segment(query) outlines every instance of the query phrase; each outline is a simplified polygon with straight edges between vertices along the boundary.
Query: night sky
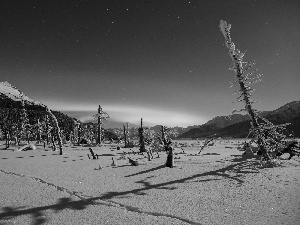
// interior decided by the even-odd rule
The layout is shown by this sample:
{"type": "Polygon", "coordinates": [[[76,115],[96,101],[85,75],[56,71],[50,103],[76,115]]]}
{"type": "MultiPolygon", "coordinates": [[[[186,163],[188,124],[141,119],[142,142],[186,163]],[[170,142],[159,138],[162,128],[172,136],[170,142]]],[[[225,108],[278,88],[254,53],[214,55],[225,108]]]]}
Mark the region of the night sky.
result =
{"type": "Polygon", "coordinates": [[[189,0],[89,0],[83,1],[53,0],[49,1],[39,0],[0,0],[0,81],[7,81],[21,90],[30,98],[44,103],[52,109],[64,112],[83,121],[90,119],[96,113],[99,103],[112,119],[105,123],[105,127],[113,127],[126,122],[137,125],[142,117],[146,125],[188,126],[202,124],[216,116],[229,115],[233,109],[243,108],[243,103],[233,103],[236,98],[233,94],[237,87],[230,88],[230,82],[235,80],[235,73],[227,68],[232,67],[232,62],[219,27],[220,19],[232,24],[231,37],[237,48],[246,53],[244,61],[255,61],[258,72],[264,74],[263,82],[256,84],[253,99],[261,103],[254,106],[259,110],[273,110],[291,101],[299,100],[300,92],[299,84],[300,80],[300,1],[232,0],[201,1],[189,0]]]}

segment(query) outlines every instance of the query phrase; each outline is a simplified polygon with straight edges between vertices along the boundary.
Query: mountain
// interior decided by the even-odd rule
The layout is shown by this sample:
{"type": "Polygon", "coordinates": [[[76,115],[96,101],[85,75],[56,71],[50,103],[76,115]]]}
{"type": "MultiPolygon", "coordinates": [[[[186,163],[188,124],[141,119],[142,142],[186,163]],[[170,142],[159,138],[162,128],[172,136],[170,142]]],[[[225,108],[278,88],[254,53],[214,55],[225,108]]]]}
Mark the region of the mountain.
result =
{"type": "MultiPolygon", "coordinates": [[[[197,125],[186,127],[188,128],[176,127],[172,128],[173,134],[179,138],[204,138],[213,135],[221,137],[245,137],[248,135],[250,127],[250,120],[248,115],[235,114],[230,116],[220,116],[216,117],[202,125],[197,125]]],[[[4,115],[8,109],[18,109],[22,108],[22,101],[23,101],[29,117],[29,122],[34,124],[38,118],[41,118],[45,113],[45,108],[46,106],[41,103],[28,98],[25,94],[7,82],[0,82],[0,115],[4,115]]],[[[293,101],[275,110],[260,112],[259,114],[267,119],[276,125],[277,124],[291,123],[291,125],[287,126],[288,131],[298,137],[300,136],[300,101],[293,101]]],[[[79,121],[63,113],[54,111],[52,112],[57,118],[60,127],[65,131],[72,130],[74,125],[74,120],[79,121]]],[[[129,138],[138,138],[138,127],[132,125],[129,130],[129,138]]],[[[123,128],[108,129],[119,136],[123,136],[123,128]]],[[[161,126],[159,125],[149,128],[157,132],[161,130],[161,126]]]]}
{"type": "MultiPolygon", "coordinates": [[[[178,135],[182,135],[181,134],[188,131],[190,129],[181,127],[175,126],[177,127],[171,127],[172,131],[178,135]]],[[[161,130],[161,125],[156,125],[156,126],[149,128],[152,130],[156,132],[160,132],[161,130]]]]}
{"type": "MultiPolygon", "coordinates": [[[[169,128],[173,131],[171,132],[173,133],[169,134],[171,138],[175,138],[183,133],[187,131],[187,128],[177,127],[166,127],[169,128]]],[[[128,135],[130,139],[138,139],[139,137],[139,133],[138,131],[139,127],[129,127],[129,130],[128,135]]],[[[119,136],[119,137],[123,137],[124,136],[123,133],[124,132],[123,128],[108,128],[107,130],[119,136]]],[[[161,125],[157,125],[153,127],[143,127],[145,128],[145,132],[150,131],[148,130],[155,132],[155,133],[159,133],[161,130],[161,125]]]]}
{"type": "MultiPolygon", "coordinates": [[[[182,134],[177,137],[180,138],[205,138],[212,135],[215,135],[219,137],[230,138],[228,137],[237,138],[243,138],[247,136],[249,132],[250,126],[250,119],[248,115],[233,115],[229,117],[227,116],[222,116],[216,117],[204,124],[199,126],[200,127],[193,128],[182,134]]],[[[259,114],[270,121],[276,125],[287,123],[292,123],[287,126],[287,133],[293,134],[297,137],[300,137],[300,101],[295,101],[288,103],[277,109],[272,111],[268,111],[260,112],[259,114]]]]}
{"type": "Polygon", "coordinates": [[[206,123],[204,124],[207,125],[213,125],[219,128],[223,128],[234,124],[250,120],[248,115],[234,114],[230,116],[218,116],[214,118],[206,123]]]}
{"type": "MultiPolygon", "coordinates": [[[[172,129],[178,135],[177,138],[183,138],[181,139],[190,138],[205,138],[209,136],[215,135],[221,137],[227,137],[238,138],[247,137],[250,127],[250,119],[248,115],[234,114],[230,116],[219,116],[214,118],[206,123],[202,125],[198,125],[190,126],[186,128],[178,127],[173,127],[172,129]]],[[[299,124],[300,108],[300,101],[295,101],[287,104],[275,110],[271,111],[267,111],[259,112],[259,115],[267,119],[276,125],[281,124],[287,123],[291,123],[291,125],[287,126],[289,133],[294,133],[295,136],[300,136],[299,128],[300,128],[297,124],[299,124]]],[[[130,138],[137,138],[138,134],[138,128],[131,128],[129,132],[130,138]]],[[[158,133],[161,129],[161,125],[157,125],[150,128],[152,130],[158,133]]],[[[114,128],[116,129],[110,129],[115,133],[119,133],[122,137],[123,133],[123,129],[114,128]]]]}
{"type": "MultiPolygon", "coordinates": [[[[26,110],[27,115],[29,124],[33,125],[37,123],[37,120],[44,121],[46,113],[45,105],[37,101],[33,100],[28,97],[22,92],[7,82],[0,82],[0,126],[7,122],[5,119],[7,115],[12,114],[19,116],[18,111],[23,108],[22,101],[24,102],[24,107],[26,110]]],[[[73,130],[74,126],[74,121],[78,121],[78,120],[58,111],[51,111],[55,116],[58,122],[59,127],[66,132],[73,130]]]]}
{"type": "Polygon", "coordinates": [[[44,111],[45,106],[39,102],[33,100],[29,98],[22,92],[15,87],[10,84],[11,83],[5,82],[0,82],[0,102],[1,108],[5,108],[9,107],[20,108],[22,107],[22,102],[23,100],[26,109],[42,110],[44,111]]]}
{"type": "Polygon", "coordinates": [[[294,101],[289,103],[288,103],[281,107],[275,110],[267,112],[262,112],[262,116],[273,119],[278,120],[289,120],[294,118],[298,116],[299,115],[300,107],[300,101],[294,101]]]}

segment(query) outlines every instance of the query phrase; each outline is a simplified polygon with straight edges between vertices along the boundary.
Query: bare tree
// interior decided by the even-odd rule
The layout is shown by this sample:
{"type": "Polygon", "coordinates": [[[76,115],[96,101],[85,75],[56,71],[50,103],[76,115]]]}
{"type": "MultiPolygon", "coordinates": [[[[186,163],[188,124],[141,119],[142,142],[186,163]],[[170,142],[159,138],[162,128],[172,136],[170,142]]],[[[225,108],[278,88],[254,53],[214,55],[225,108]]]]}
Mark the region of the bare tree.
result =
{"type": "Polygon", "coordinates": [[[102,136],[102,122],[103,120],[107,120],[109,117],[108,113],[103,111],[101,106],[99,105],[98,109],[98,113],[94,115],[94,118],[98,120],[98,125],[97,140],[97,144],[101,145],[102,139],[101,134],[102,136]]]}
{"type": "Polygon", "coordinates": [[[235,92],[241,94],[236,100],[244,102],[245,108],[238,111],[234,109],[234,112],[246,111],[251,119],[251,132],[253,135],[253,139],[258,145],[263,159],[269,160],[277,154],[268,154],[277,150],[278,147],[284,145],[282,141],[285,137],[285,136],[282,132],[287,124],[280,125],[276,126],[266,119],[258,115],[257,110],[253,109],[253,103],[257,103],[251,99],[251,93],[255,90],[251,86],[261,80],[261,74],[256,75],[255,73],[257,70],[250,72],[246,72],[255,65],[255,62],[244,62],[243,58],[245,54],[236,49],[234,43],[232,42],[230,34],[231,24],[227,24],[226,21],[220,20],[220,28],[223,35],[225,39],[225,44],[229,51],[234,66],[231,70],[235,71],[236,75],[236,80],[231,84],[238,83],[240,88],[235,92]]]}
{"type": "Polygon", "coordinates": [[[141,153],[144,152],[146,152],[145,146],[145,142],[144,131],[142,117],[141,120],[141,125],[139,129],[138,128],[139,136],[139,145],[140,149],[139,149],[141,153]]]}

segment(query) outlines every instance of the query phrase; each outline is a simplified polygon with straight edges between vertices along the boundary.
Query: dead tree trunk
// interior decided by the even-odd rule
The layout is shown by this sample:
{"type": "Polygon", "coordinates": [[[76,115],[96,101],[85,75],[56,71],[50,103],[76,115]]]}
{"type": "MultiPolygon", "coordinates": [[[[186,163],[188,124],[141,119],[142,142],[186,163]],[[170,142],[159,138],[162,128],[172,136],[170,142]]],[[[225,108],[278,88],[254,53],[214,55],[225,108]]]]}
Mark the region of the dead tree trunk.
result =
{"type": "Polygon", "coordinates": [[[123,127],[124,139],[125,145],[124,143],[124,148],[127,148],[129,145],[129,141],[128,134],[129,132],[128,131],[129,127],[128,129],[129,125],[129,122],[128,124],[127,122],[126,126],[126,128],[124,124],[123,127]]]}
{"type": "Polygon", "coordinates": [[[56,147],[54,134],[53,136],[52,134],[50,138],[51,138],[52,147],[53,151],[56,151],[56,147]]]}
{"type": "Polygon", "coordinates": [[[167,153],[169,145],[170,144],[167,140],[166,135],[166,128],[163,126],[161,126],[161,132],[162,138],[161,136],[162,140],[163,143],[164,147],[164,148],[167,153]]]}
{"type": "Polygon", "coordinates": [[[81,126],[79,123],[78,127],[77,138],[77,145],[80,146],[81,130],[81,126]]]}
{"type": "Polygon", "coordinates": [[[37,139],[38,145],[41,141],[41,130],[40,125],[41,127],[40,122],[38,118],[37,123],[37,139]]]}
{"type": "MultiPolygon", "coordinates": [[[[268,154],[262,139],[259,137],[261,136],[256,114],[252,108],[252,102],[250,99],[251,94],[249,93],[253,90],[249,87],[250,86],[245,84],[246,79],[247,81],[247,75],[246,77],[243,73],[248,69],[244,70],[243,69],[243,58],[244,54],[240,52],[240,51],[236,49],[234,44],[231,40],[230,33],[231,24],[227,25],[227,23],[226,22],[221,20],[220,23],[220,28],[225,40],[226,47],[229,49],[229,54],[231,57],[234,65],[233,69],[236,73],[236,77],[240,87],[239,93],[240,91],[241,95],[242,96],[240,96],[243,100],[245,104],[245,109],[250,117],[251,118],[251,122],[252,130],[257,133],[258,140],[257,143],[259,145],[261,152],[262,150],[262,155],[269,159],[271,158],[268,154]]],[[[249,65],[249,67],[247,68],[249,68],[253,65],[249,65]]]]}
{"type": "Polygon", "coordinates": [[[99,105],[98,109],[98,113],[93,116],[93,117],[95,117],[93,118],[98,120],[97,137],[97,144],[101,145],[102,139],[102,121],[105,120],[109,119],[109,115],[105,112],[103,111],[101,106],[99,105]]]}
{"type": "Polygon", "coordinates": [[[19,145],[19,141],[18,136],[15,136],[14,139],[15,142],[14,145],[17,146],[19,145]]]}
{"type": "Polygon", "coordinates": [[[165,134],[165,127],[163,126],[161,126],[161,132],[163,144],[165,145],[166,141],[165,134]]]}
{"type": "MultiPolygon", "coordinates": [[[[141,126],[138,131],[139,131],[139,139],[140,153],[145,152],[146,152],[145,145],[144,131],[142,119],[141,117],[141,126]]],[[[150,162],[150,157],[149,160],[150,162]]]]}
{"type": "Polygon", "coordinates": [[[47,114],[46,116],[46,137],[47,145],[49,145],[49,118],[47,114]]]}
{"type": "Polygon", "coordinates": [[[27,144],[30,144],[30,135],[28,130],[26,134],[27,144]]]}
{"type": "Polygon", "coordinates": [[[123,129],[124,141],[124,148],[128,147],[127,146],[127,138],[125,125],[123,125],[123,129]]]}
{"type": "Polygon", "coordinates": [[[97,140],[97,144],[101,145],[102,140],[101,139],[102,123],[101,119],[102,109],[100,105],[99,104],[98,111],[98,115],[99,113],[98,120],[98,131],[97,136],[98,134],[97,140]]]}
{"type": "Polygon", "coordinates": [[[127,144],[126,144],[128,148],[129,144],[129,124],[127,121],[126,126],[126,130],[127,144]]]}
{"type": "Polygon", "coordinates": [[[58,154],[62,155],[63,153],[62,145],[62,141],[60,133],[60,129],[58,125],[58,122],[56,118],[49,108],[47,107],[46,106],[46,111],[48,112],[50,116],[53,120],[54,121],[54,125],[57,136],[60,153],[58,154]]]}
{"type": "Polygon", "coordinates": [[[10,146],[10,136],[8,131],[7,130],[5,135],[6,141],[6,148],[7,150],[10,146]]]}
{"type": "Polygon", "coordinates": [[[166,167],[168,167],[173,168],[174,166],[174,161],[173,148],[169,146],[168,149],[168,154],[166,164],[165,163],[166,167]]]}

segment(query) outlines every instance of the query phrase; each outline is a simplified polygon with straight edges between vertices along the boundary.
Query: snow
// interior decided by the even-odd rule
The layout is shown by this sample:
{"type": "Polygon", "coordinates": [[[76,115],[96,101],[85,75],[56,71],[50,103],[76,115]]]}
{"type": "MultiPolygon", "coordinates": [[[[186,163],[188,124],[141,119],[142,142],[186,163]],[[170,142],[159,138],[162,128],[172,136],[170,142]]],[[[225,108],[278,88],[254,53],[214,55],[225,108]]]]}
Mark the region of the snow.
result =
{"type": "MultiPolygon", "coordinates": [[[[189,155],[198,152],[202,143],[194,141],[188,141],[184,143],[185,154],[179,154],[182,148],[174,148],[180,159],[175,161],[176,168],[165,168],[166,154],[162,151],[159,157],[150,162],[141,155],[129,155],[146,163],[142,165],[132,167],[127,160],[121,159],[123,151],[131,153],[130,149],[116,150],[116,145],[108,145],[93,148],[95,154],[100,155],[99,160],[90,160],[87,156],[89,152],[88,147],[76,146],[64,147],[64,154],[60,155],[49,148],[43,149],[43,145],[37,145],[36,151],[17,151],[18,147],[14,146],[7,150],[0,150],[0,176],[1,181],[0,196],[0,223],[11,224],[150,224],[300,224],[300,218],[298,214],[300,199],[300,179],[299,174],[300,158],[296,157],[291,160],[282,160],[282,166],[273,168],[261,168],[254,158],[241,158],[242,152],[237,149],[237,143],[218,140],[215,145],[204,149],[200,156],[189,155]],[[112,157],[116,160],[117,166],[111,167],[112,157]],[[98,169],[100,164],[102,169],[98,169]]],[[[131,150],[138,151],[137,147],[131,150]]]]}

